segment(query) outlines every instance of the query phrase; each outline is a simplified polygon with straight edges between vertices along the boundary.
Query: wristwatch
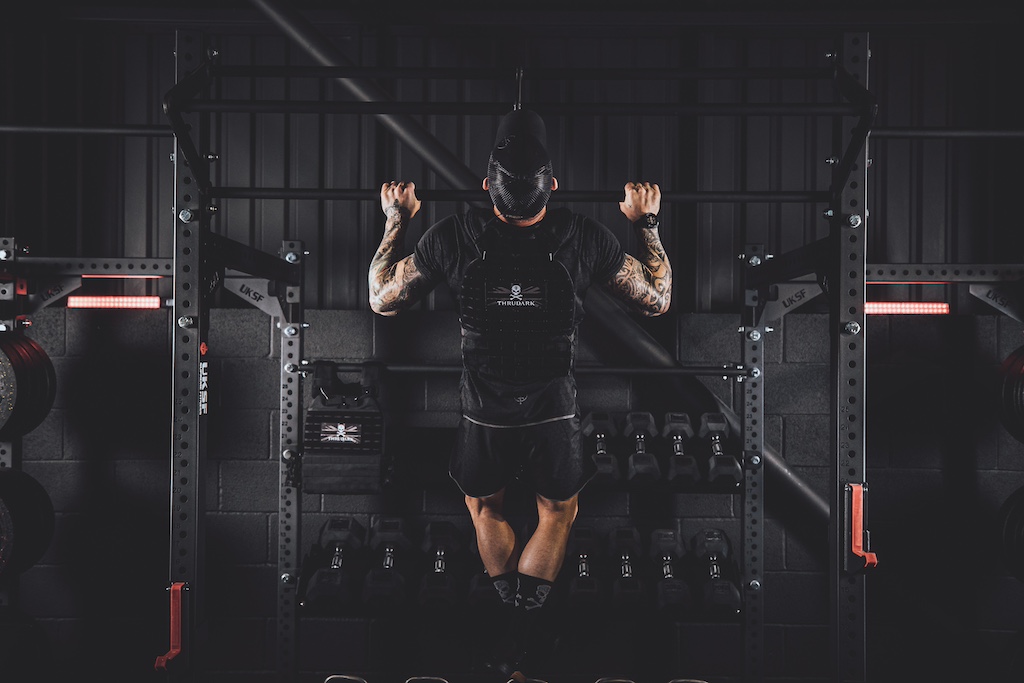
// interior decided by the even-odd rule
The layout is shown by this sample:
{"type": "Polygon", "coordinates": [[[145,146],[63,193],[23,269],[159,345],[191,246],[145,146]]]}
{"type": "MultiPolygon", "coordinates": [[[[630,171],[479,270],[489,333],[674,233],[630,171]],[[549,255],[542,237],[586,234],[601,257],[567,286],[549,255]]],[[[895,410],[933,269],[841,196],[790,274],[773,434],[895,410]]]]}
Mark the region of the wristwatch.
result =
{"type": "Polygon", "coordinates": [[[655,229],[659,228],[660,224],[657,214],[651,213],[646,213],[633,224],[641,229],[655,229]]]}

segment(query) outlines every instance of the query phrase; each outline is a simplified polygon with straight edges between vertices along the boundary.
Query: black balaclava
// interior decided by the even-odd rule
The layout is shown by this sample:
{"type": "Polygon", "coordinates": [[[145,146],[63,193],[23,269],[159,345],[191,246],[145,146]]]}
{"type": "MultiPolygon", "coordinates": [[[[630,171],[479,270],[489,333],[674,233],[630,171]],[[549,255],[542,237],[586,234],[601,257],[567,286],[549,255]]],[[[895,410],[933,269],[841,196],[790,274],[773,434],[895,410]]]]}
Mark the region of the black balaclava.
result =
{"type": "Polygon", "coordinates": [[[535,217],[547,204],[551,194],[553,173],[550,157],[546,150],[546,130],[542,119],[534,112],[523,110],[514,110],[501,120],[494,146],[488,162],[487,174],[490,198],[500,214],[507,219],[520,220],[535,217]]]}

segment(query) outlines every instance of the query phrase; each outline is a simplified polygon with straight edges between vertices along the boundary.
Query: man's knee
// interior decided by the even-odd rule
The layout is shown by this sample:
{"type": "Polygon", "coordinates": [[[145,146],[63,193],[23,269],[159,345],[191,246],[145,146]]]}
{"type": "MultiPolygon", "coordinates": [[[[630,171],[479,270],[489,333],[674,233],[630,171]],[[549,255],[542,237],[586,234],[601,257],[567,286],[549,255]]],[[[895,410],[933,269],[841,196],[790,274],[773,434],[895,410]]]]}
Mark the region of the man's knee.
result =
{"type": "Polygon", "coordinates": [[[503,519],[503,504],[504,490],[490,496],[482,497],[475,497],[465,496],[466,504],[473,521],[483,518],[487,518],[500,520],[503,519]]]}
{"type": "Polygon", "coordinates": [[[539,495],[537,497],[538,513],[540,517],[571,525],[574,521],[578,513],[578,495],[563,501],[550,500],[539,495]]]}

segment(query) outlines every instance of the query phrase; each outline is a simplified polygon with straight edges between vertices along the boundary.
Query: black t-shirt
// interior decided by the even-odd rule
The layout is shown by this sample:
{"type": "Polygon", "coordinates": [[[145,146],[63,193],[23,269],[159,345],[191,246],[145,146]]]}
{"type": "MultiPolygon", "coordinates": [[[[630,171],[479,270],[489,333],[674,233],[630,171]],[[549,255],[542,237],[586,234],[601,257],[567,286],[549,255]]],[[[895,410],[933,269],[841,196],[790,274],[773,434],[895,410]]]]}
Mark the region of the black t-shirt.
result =
{"type": "Polygon", "coordinates": [[[524,228],[507,225],[496,218],[491,210],[470,208],[465,214],[453,215],[441,220],[426,231],[416,246],[414,256],[417,269],[434,285],[446,281],[457,300],[466,266],[481,255],[478,245],[484,226],[489,222],[503,233],[515,238],[528,238],[543,230],[557,245],[553,257],[565,266],[575,285],[577,308],[576,322],[582,320],[584,295],[592,283],[605,283],[621,268],[625,258],[625,253],[619,241],[607,227],[594,220],[563,208],[548,211],[543,220],[536,225],[524,228]]]}
{"type": "MultiPolygon", "coordinates": [[[[448,216],[428,229],[417,244],[414,253],[416,267],[433,286],[446,281],[457,301],[467,267],[481,255],[480,242],[485,225],[501,232],[501,237],[513,240],[540,240],[546,249],[553,249],[553,258],[562,264],[572,279],[575,292],[575,326],[583,319],[585,291],[594,283],[605,283],[621,268],[625,258],[625,252],[614,234],[603,224],[567,209],[549,210],[542,222],[526,228],[511,226],[499,221],[490,210],[470,208],[466,213],[448,216]]],[[[575,381],[572,375],[528,385],[499,382],[487,379],[467,370],[462,374],[461,397],[464,417],[480,424],[499,427],[529,425],[572,417],[577,410],[575,381]]]]}

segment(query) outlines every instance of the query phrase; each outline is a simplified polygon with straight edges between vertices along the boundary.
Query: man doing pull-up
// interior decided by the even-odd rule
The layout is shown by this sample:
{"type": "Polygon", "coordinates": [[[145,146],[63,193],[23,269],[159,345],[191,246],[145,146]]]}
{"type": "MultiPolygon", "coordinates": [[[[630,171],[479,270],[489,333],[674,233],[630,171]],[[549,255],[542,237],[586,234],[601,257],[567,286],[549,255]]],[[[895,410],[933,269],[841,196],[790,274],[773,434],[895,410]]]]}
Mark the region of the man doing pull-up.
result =
{"type": "MultiPolygon", "coordinates": [[[[580,449],[580,420],[574,372],[578,335],[587,289],[596,283],[640,315],[658,316],[670,309],[672,270],[659,236],[660,188],[648,182],[627,182],[619,209],[632,222],[639,240],[638,255],[627,254],[611,231],[601,223],[564,208],[548,209],[549,198],[558,185],[546,147],[545,123],[533,112],[517,109],[502,118],[482,184],[494,205],[488,209],[470,208],[464,213],[445,217],[427,230],[410,255],[401,256],[405,231],[421,205],[412,182],[388,182],[381,187],[381,205],[386,217],[383,239],[369,266],[369,306],[380,315],[393,315],[410,307],[439,283],[446,281],[459,305],[463,370],[460,382],[461,417],[450,462],[450,475],[463,493],[475,529],[480,558],[515,624],[529,626],[539,615],[563,563],[569,534],[578,512],[578,495],[597,470],[593,460],[580,449]],[[518,538],[502,512],[506,489],[516,479],[535,493],[538,519],[531,538],[518,538]]],[[[523,629],[513,631],[513,647],[492,666],[507,675],[521,668],[524,651],[523,629]]]]}

